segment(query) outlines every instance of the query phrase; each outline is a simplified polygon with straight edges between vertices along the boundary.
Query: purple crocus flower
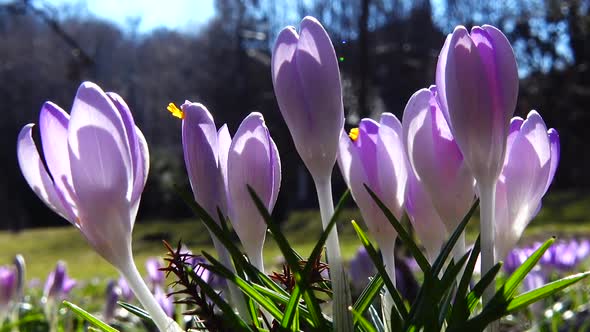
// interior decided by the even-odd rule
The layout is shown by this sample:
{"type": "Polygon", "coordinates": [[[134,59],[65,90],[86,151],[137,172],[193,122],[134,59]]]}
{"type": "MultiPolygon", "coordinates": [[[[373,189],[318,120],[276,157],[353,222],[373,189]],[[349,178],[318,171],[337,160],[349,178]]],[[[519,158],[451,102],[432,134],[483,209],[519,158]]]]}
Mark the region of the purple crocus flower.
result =
{"type": "MultiPolygon", "coordinates": [[[[453,136],[437,100],[437,86],[432,86],[428,89],[421,89],[414,94],[408,102],[403,115],[403,135],[404,145],[407,151],[408,161],[418,180],[422,185],[446,228],[447,232],[452,233],[470,208],[474,200],[474,179],[453,136]]],[[[439,233],[440,237],[445,233],[439,233]]],[[[432,228],[433,232],[438,231],[432,228]]]]}
{"type": "Polygon", "coordinates": [[[477,181],[488,185],[496,180],[502,168],[510,120],[515,110],[518,91],[518,75],[515,57],[509,42],[501,31],[490,25],[473,27],[470,34],[464,26],[458,26],[447,38],[439,56],[436,73],[436,82],[441,109],[450,126],[451,131],[468,165],[477,181]]]}
{"type": "Polygon", "coordinates": [[[274,90],[281,113],[288,127],[298,152],[314,179],[330,176],[336,160],[339,136],[344,124],[343,103],[339,69],[335,51],[329,36],[320,23],[315,18],[308,16],[301,21],[299,35],[294,27],[286,27],[278,35],[273,49],[271,67],[274,90]]]}
{"type": "Polygon", "coordinates": [[[173,317],[174,315],[174,308],[173,299],[166,294],[160,286],[156,286],[154,291],[154,295],[157,301],[168,317],[173,317]]]}
{"type": "Polygon", "coordinates": [[[369,255],[364,246],[360,246],[357,250],[355,256],[350,260],[349,265],[349,272],[350,280],[354,289],[358,292],[362,291],[368,284],[370,280],[376,273],[376,269],[369,255]]]}
{"type": "Polygon", "coordinates": [[[165,279],[165,275],[164,271],[159,270],[162,268],[161,261],[159,258],[147,258],[145,265],[149,282],[154,289],[157,286],[163,286],[165,279]]]}
{"type": "Polygon", "coordinates": [[[122,300],[126,302],[130,302],[133,300],[134,296],[133,292],[125,278],[121,277],[122,278],[119,278],[117,282],[117,286],[120,290],[122,300]]]}
{"type": "Polygon", "coordinates": [[[352,195],[359,208],[370,233],[375,238],[381,249],[383,257],[390,273],[390,277],[394,278],[393,246],[397,233],[384,214],[374,201],[364,186],[366,184],[385,204],[392,212],[398,220],[402,217],[406,190],[407,177],[406,160],[402,142],[402,127],[398,119],[392,113],[383,113],[379,124],[371,119],[362,119],[358,128],[352,130],[350,136],[342,132],[338,159],[338,163],[344,178],[351,190],[352,195]]]}
{"type": "Polygon", "coordinates": [[[253,189],[269,211],[273,209],[278,196],[281,179],[281,164],[277,148],[264,121],[263,115],[254,111],[242,121],[231,143],[227,161],[228,176],[227,181],[230,200],[230,216],[231,222],[245,250],[252,262],[259,270],[264,271],[263,265],[262,252],[267,226],[251,197],[247,188],[248,185],[253,189]]]}
{"type": "MultiPolygon", "coordinates": [[[[227,152],[232,139],[225,124],[218,131],[212,116],[204,105],[187,101],[181,107],[182,111],[177,110],[182,118],[182,140],[185,162],[190,182],[195,199],[215,221],[219,222],[218,213],[218,208],[223,215],[227,217],[227,199],[225,182],[227,175],[227,152]]],[[[172,104],[169,108],[176,109],[172,104]]]]}
{"type": "Polygon", "coordinates": [[[105,294],[106,296],[104,312],[103,311],[104,320],[107,322],[112,321],[115,317],[115,312],[118,306],[117,302],[121,296],[121,291],[117,284],[116,280],[110,280],[107,285],[105,294]]]}
{"type": "Polygon", "coordinates": [[[77,283],[74,279],[72,279],[67,275],[66,266],[63,261],[59,261],[56,266],[54,270],[50,272],[47,278],[44,289],[44,298],[47,300],[60,301],[66,298],[70,292],[77,283]]]}
{"type": "Polygon", "coordinates": [[[98,253],[113,265],[120,269],[129,261],[131,244],[131,233],[148,172],[149,160],[147,144],[141,132],[135,125],[131,112],[121,97],[114,93],[106,93],[94,83],[84,82],[79,88],[69,115],[53,102],[46,102],[41,109],[39,125],[43,152],[47,168],[41,159],[32,136],[33,123],[26,125],[18,135],[17,151],[20,168],[29,185],[44,203],[79,229],[98,253]]]}
{"type": "Polygon", "coordinates": [[[541,207],[541,200],[553,179],[559,160],[559,135],[553,128],[548,130],[541,116],[535,111],[531,111],[528,115],[526,121],[518,117],[512,118],[506,153],[506,160],[496,186],[496,204],[495,208],[496,222],[496,258],[501,259],[506,257],[507,253],[518,241],[525,228],[531,220],[539,211],[541,207]]]}
{"type": "Polygon", "coordinates": [[[12,306],[15,299],[17,284],[17,277],[15,269],[11,267],[5,266],[0,266],[0,326],[4,319],[10,310],[12,306]]]}

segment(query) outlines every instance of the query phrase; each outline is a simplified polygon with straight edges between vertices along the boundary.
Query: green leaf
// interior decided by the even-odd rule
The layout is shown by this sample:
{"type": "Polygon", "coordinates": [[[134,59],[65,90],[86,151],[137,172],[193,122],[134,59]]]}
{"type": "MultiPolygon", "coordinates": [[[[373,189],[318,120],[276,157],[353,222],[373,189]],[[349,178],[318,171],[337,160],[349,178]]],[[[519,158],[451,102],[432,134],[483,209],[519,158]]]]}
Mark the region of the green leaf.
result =
{"type": "Polygon", "coordinates": [[[474,270],[480,251],[480,238],[479,235],[472,249],[465,269],[456,292],[451,315],[449,319],[449,325],[454,325],[455,322],[463,321],[467,320],[470,315],[470,311],[468,309],[466,295],[474,270]]]}
{"type": "Polygon", "coordinates": [[[434,263],[432,267],[433,270],[432,275],[437,275],[442,269],[445,263],[457,241],[463,232],[466,226],[479,205],[479,199],[477,199],[452,234],[441,250],[434,263]]]}
{"type": "Polygon", "coordinates": [[[555,237],[549,239],[544,243],[522,264],[517,268],[514,272],[506,281],[503,287],[503,291],[504,299],[508,299],[512,298],[517,289],[517,288],[524,279],[528,273],[532,270],[537,263],[542,257],[545,252],[555,241],[555,237]]]}
{"type": "Polygon", "coordinates": [[[83,319],[87,321],[95,327],[100,329],[101,331],[108,332],[119,332],[114,328],[113,328],[106,323],[97,318],[78,306],[72,303],[67,301],[62,301],[62,305],[66,306],[78,316],[83,319]]]}
{"type": "MultiPolygon", "coordinates": [[[[253,283],[252,286],[260,293],[264,295],[275,302],[283,305],[287,305],[290,301],[290,297],[273,291],[270,289],[253,283]]],[[[316,323],[311,319],[311,315],[308,309],[301,303],[299,303],[298,308],[300,314],[305,320],[306,318],[307,323],[313,326],[316,323]]]]}
{"type": "Polygon", "coordinates": [[[355,231],[373,262],[384,282],[387,289],[395,304],[394,316],[399,316],[397,317],[392,317],[391,322],[398,321],[400,322],[407,318],[408,313],[402,298],[388,276],[382,259],[369,240],[367,236],[357,223],[353,220],[351,222],[355,231]]]}
{"type": "Polygon", "coordinates": [[[120,306],[128,311],[132,314],[141,319],[147,322],[152,322],[151,316],[150,316],[148,312],[143,309],[128,303],[120,301],[118,301],[119,306],[120,306]]]}
{"type": "Polygon", "coordinates": [[[378,274],[373,277],[369,284],[365,288],[353,306],[354,310],[362,315],[365,313],[365,312],[371,305],[374,301],[375,297],[379,294],[384,284],[384,279],[378,274]]]}
{"type": "Polygon", "coordinates": [[[352,308],[350,308],[351,311],[353,315],[354,320],[366,331],[371,332],[377,332],[377,331],[367,319],[360,313],[356,311],[352,308]]]}
{"type": "Polygon", "coordinates": [[[227,227],[220,227],[214,219],[207,213],[205,209],[198,204],[190,193],[176,186],[175,189],[181,198],[202,221],[205,225],[219,240],[228,251],[233,260],[236,270],[242,270],[253,280],[258,280],[258,275],[257,271],[245,258],[239,248],[235,245],[233,240],[230,236],[229,231],[224,231],[227,227]]]}
{"type": "Polygon", "coordinates": [[[197,285],[205,294],[224,314],[224,320],[237,329],[241,331],[253,331],[250,326],[247,325],[240,316],[238,316],[227,302],[204,280],[194,270],[190,269],[188,270],[192,279],[197,285]]]}
{"type": "Polygon", "coordinates": [[[513,312],[523,308],[539,300],[549,296],[589,276],[590,275],[590,271],[587,272],[575,274],[547,284],[541,287],[519,295],[513,298],[509,303],[506,309],[509,312],[513,312]]]}
{"type": "Polygon", "coordinates": [[[303,281],[301,268],[299,264],[300,261],[293,252],[292,247],[281,231],[279,225],[273,222],[271,217],[263,202],[259,198],[254,190],[248,184],[247,188],[251,197],[266,223],[268,228],[276,242],[293,274],[296,283],[296,287],[291,295],[291,299],[285,309],[283,318],[281,321],[281,327],[284,328],[294,329],[296,325],[294,322],[300,297],[304,294],[304,299],[316,324],[315,327],[319,327],[325,325],[319,304],[315,296],[303,281]]]}
{"type": "MultiPolygon", "coordinates": [[[[223,277],[227,280],[232,282],[242,290],[249,298],[253,300],[270,313],[277,321],[281,321],[283,318],[282,312],[269,300],[253,288],[249,282],[241,278],[229,270],[224,265],[209,254],[203,250],[202,254],[211,264],[202,265],[208,270],[223,277]]],[[[253,319],[257,321],[256,309],[254,306],[253,315],[253,319]]]]}
{"type": "Polygon", "coordinates": [[[425,274],[429,273],[431,267],[428,261],[410,235],[405,229],[401,223],[397,220],[393,214],[389,209],[371,189],[365,184],[364,185],[366,189],[377,205],[382,211],[386,217],[398,233],[398,236],[403,242],[414,257],[417,263],[425,274]]]}
{"type": "Polygon", "coordinates": [[[501,268],[503,264],[502,262],[499,262],[486,273],[474,287],[472,291],[468,294],[467,299],[467,305],[469,312],[472,312],[475,307],[479,301],[484,291],[491,283],[495,281],[495,277],[501,268]]]}

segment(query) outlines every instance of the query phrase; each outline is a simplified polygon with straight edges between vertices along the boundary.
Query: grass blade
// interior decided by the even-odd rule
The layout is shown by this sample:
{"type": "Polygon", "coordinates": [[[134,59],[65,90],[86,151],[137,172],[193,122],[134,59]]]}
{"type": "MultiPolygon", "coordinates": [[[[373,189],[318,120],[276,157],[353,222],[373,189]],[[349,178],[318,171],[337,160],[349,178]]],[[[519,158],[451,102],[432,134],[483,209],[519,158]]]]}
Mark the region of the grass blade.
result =
{"type": "Polygon", "coordinates": [[[590,275],[590,271],[587,272],[575,274],[547,284],[541,287],[519,295],[513,298],[509,303],[507,309],[508,312],[513,312],[523,308],[539,300],[549,296],[589,276],[590,275]]]}
{"type": "Polygon", "coordinates": [[[369,332],[377,332],[377,331],[367,319],[360,313],[356,311],[352,308],[350,308],[351,313],[352,312],[354,320],[366,331],[369,332]]]}
{"type": "Polygon", "coordinates": [[[72,303],[67,301],[63,301],[62,304],[72,311],[78,316],[83,319],[87,321],[95,327],[99,329],[104,332],[118,332],[118,330],[110,326],[78,306],[72,303]]]}
{"type": "Polygon", "coordinates": [[[402,298],[388,276],[381,257],[375,249],[364,232],[357,223],[353,219],[352,223],[353,227],[366,250],[382,278],[389,293],[392,297],[395,304],[394,309],[394,313],[396,317],[392,317],[391,321],[403,321],[403,319],[407,318],[408,313],[402,298]]]}
{"type": "MultiPolygon", "coordinates": [[[[211,264],[205,264],[204,267],[212,272],[221,276],[227,280],[233,282],[237,286],[251,299],[257,303],[271,314],[277,321],[281,321],[283,318],[283,314],[273,303],[253,288],[249,282],[241,278],[227,269],[224,265],[209,254],[203,251],[202,254],[211,264]]],[[[256,310],[254,310],[253,318],[257,320],[256,310]]]]}
{"type": "Polygon", "coordinates": [[[365,312],[371,305],[374,301],[375,297],[379,294],[384,284],[384,279],[378,274],[373,277],[369,284],[365,288],[353,306],[353,309],[363,315],[365,312]]]}
{"type": "Polygon", "coordinates": [[[286,262],[291,269],[297,285],[291,295],[291,299],[284,311],[284,315],[281,321],[281,327],[286,328],[293,329],[295,325],[294,321],[297,310],[297,305],[302,294],[304,298],[308,306],[310,312],[314,318],[315,326],[320,327],[325,325],[319,304],[317,300],[311,291],[303,281],[301,268],[299,264],[300,261],[293,252],[292,247],[281,231],[279,225],[273,222],[271,216],[263,203],[252,188],[248,185],[248,190],[255,204],[267,225],[284,257],[286,262]]]}
{"type": "Polygon", "coordinates": [[[545,242],[522,264],[517,268],[514,272],[506,281],[503,287],[503,294],[505,299],[511,299],[519,286],[526,276],[534,267],[537,263],[542,257],[547,249],[554,243],[555,237],[549,239],[545,242]]]}
{"type": "Polygon", "coordinates": [[[476,210],[479,204],[479,198],[473,204],[468,212],[464,217],[447,241],[441,250],[432,267],[433,270],[432,275],[438,275],[445,263],[457,241],[476,210]]]}

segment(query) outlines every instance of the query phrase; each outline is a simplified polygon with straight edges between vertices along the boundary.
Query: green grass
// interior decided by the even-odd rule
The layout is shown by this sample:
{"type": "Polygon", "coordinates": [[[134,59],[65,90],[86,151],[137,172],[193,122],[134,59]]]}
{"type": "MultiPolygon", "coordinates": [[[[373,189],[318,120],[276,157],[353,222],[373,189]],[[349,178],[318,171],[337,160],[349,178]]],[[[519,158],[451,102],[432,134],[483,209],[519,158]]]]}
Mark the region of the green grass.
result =
{"type": "MultiPolygon", "coordinates": [[[[71,275],[76,279],[89,280],[93,278],[116,277],[116,271],[91,249],[79,232],[64,221],[64,227],[30,230],[18,233],[0,232],[0,240],[2,251],[0,258],[0,265],[9,263],[14,255],[18,253],[23,254],[27,263],[28,279],[37,278],[44,280],[59,259],[66,261],[71,275]]],[[[590,195],[573,192],[557,192],[549,194],[544,201],[544,207],[536,219],[527,228],[523,242],[542,240],[554,235],[559,237],[590,236],[590,214],[587,209],[590,204],[590,195]]],[[[174,245],[181,239],[195,254],[204,251],[214,253],[208,232],[198,220],[193,220],[167,221],[163,220],[141,221],[136,226],[134,231],[133,246],[136,261],[142,272],[145,259],[151,256],[161,256],[166,253],[161,240],[166,240],[174,245]]],[[[321,223],[318,212],[314,210],[292,212],[283,225],[287,238],[302,255],[309,254],[321,231],[321,223]]],[[[361,220],[359,212],[350,208],[344,212],[342,220],[338,226],[343,255],[349,259],[360,245],[350,224],[350,219],[361,220]]],[[[265,259],[268,264],[277,264],[281,253],[268,235],[265,249],[265,259]]],[[[468,239],[473,239],[478,229],[476,217],[470,223],[468,230],[468,239]]]]}

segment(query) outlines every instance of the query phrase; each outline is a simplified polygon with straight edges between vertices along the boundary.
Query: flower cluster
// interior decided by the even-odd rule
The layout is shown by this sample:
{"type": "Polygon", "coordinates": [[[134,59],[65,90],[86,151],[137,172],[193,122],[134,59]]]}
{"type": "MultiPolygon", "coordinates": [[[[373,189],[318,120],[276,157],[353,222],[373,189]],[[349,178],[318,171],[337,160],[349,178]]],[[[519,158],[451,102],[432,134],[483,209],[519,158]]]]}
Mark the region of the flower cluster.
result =
{"type": "MultiPolygon", "coordinates": [[[[376,194],[398,221],[407,213],[432,265],[442,247],[478,198],[480,202],[482,269],[484,273],[506,256],[540,208],[542,199],[553,179],[559,159],[559,136],[554,129],[548,129],[538,112],[532,110],[525,119],[514,116],[518,91],[517,62],[508,40],[497,28],[485,25],[468,30],[461,26],[448,35],[439,56],[434,85],[415,92],[406,105],[401,121],[391,113],[381,114],[379,121],[364,119],[348,135],[344,129],[344,111],[339,69],[335,51],[328,34],[316,19],[307,16],[301,22],[299,31],[290,26],[279,33],[272,52],[271,75],[278,106],[288,127],[297,151],[314,179],[323,227],[332,227],[325,241],[333,295],[333,327],[338,331],[352,330],[351,296],[341,256],[337,228],[329,225],[334,213],[331,178],[336,161],[369,230],[379,246],[388,279],[397,283],[394,245],[398,232],[372,195],[376,194]]],[[[50,101],[42,106],[39,123],[44,160],[40,156],[32,136],[33,124],[26,125],[19,134],[17,148],[20,167],[31,188],[53,210],[76,226],[98,253],[118,269],[161,331],[177,331],[181,328],[168,318],[171,309],[162,310],[163,276],[157,262],[148,263],[151,291],[139,275],[132,256],[131,233],[148,172],[149,156],[146,142],[123,99],[115,93],[106,93],[94,83],[85,82],[79,88],[69,115],[50,101]]],[[[217,128],[212,115],[203,104],[187,101],[178,108],[172,102],[167,109],[182,121],[182,141],[185,163],[195,201],[215,222],[209,229],[224,271],[239,273],[216,229],[230,221],[252,266],[264,274],[263,249],[268,225],[260,206],[270,213],[275,205],[281,184],[281,162],[278,150],[261,113],[254,112],[246,116],[233,136],[226,125],[217,128]]],[[[256,324],[241,293],[234,287],[240,280],[227,284],[229,301],[245,322],[256,324]]],[[[389,288],[383,299],[384,322],[387,330],[391,327],[390,314],[394,308],[395,296],[389,288]]],[[[467,253],[462,234],[453,251],[456,263],[467,253]]],[[[495,289],[489,286],[484,294],[484,304],[491,299],[495,289]]],[[[262,310],[264,320],[278,313],[262,310]]]]}

